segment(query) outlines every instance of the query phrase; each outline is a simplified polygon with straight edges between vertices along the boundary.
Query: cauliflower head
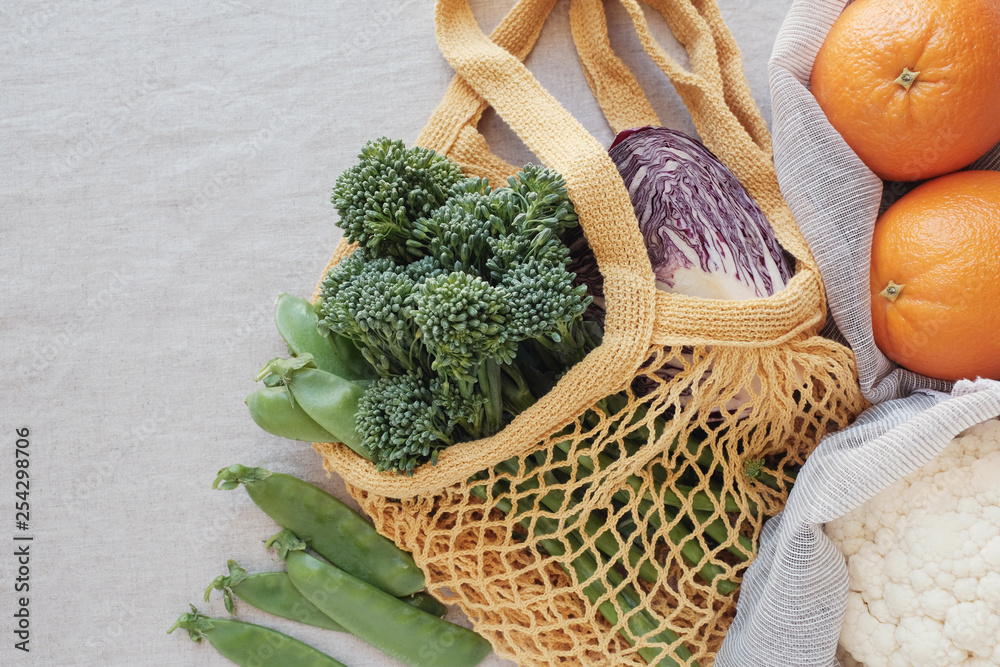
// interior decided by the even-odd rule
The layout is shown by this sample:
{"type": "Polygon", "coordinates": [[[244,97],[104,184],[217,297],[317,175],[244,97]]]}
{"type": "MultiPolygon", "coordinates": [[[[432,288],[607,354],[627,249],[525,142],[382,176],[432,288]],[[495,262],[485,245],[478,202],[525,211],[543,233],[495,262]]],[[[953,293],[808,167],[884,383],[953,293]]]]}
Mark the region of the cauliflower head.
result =
{"type": "Polygon", "coordinates": [[[826,525],[826,534],[841,549],[847,560],[850,583],[846,612],[840,640],[841,649],[866,667],[1000,667],[1000,420],[992,419],[967,430],[954,439],[938,457],[841,518],[826,525]]]}

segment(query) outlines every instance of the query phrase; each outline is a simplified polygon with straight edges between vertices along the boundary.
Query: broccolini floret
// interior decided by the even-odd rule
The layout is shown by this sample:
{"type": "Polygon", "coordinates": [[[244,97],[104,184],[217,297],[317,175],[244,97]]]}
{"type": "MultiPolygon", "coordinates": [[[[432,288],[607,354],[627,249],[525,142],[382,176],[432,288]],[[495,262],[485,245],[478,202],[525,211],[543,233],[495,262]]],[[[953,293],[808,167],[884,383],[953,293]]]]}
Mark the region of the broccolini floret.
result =
{"type": "Polygon", "coordinates": [[[361,162],[342,173],[336,183],[332,199],[340,217],[340,225],[348,239],[371,251],[377,256],[387,256],[405,260],[412,259],[406,246],[414,221],[429,214],[447,201],[453,187],[467,179],[458,165],[433,151],[418,147],[407,149],[402,141],[381,138],[366,143],[358,157],[361,162]]]}
{"type": "Polygon", "coordinates": [[[452,198],[426,218],[415,221],[408,247],[413,254],[435,258],[444,266],[482,276],[485,269],[485,261],[489,254],[489,242],[492,235],[488,210],[489,196],[479,192],[468,192],[452,198]]]}
{"type": "Polygon", "coordinates": [[[357,416],[358,428],[382,468],[407,472],[423,462],[436,460],[438,450],[455,442],[491,435],[535,399],[528,379],[558,377],[597,344],[593,332],[582,326],[582,315],[591,300],[567,269],[570,253],[559,237],[578,223],[562,177],[551,169],[529,165],[504,187],[492,190],[484,180],[464,177],[456,164],[421,148],[407,149],[401,143],[383,139],[366,144],[360,163],[338,178],[334,197],[347,238],[362,247],[330,270],[322,285],[320,305],[321,329],[351,339],[381,376],[368,389],[357,416]]]}
{"type": "Polygon", "coordinates": [[[510,219],[511,231],[516,231],[537,245],[542,245],[559,236],[561,231],[577,225],[578,219],[571,201],[568,197],[564,179],[558,172],[542,166],[528,164],[516,176],[508,179],[508,190],[520,206],[505,205],[504,210],[508,216],[514,210],[514,217],[510,219]]]}
{"type": "Polygon", "coordinates": [[[499,429],[502,422],[502,398],[499,383],[499,364],[512,364],[518,348],[518,341],[508,336],[506,294],[473,274],[457,271],[424,281],[418,289],[414,317],[422,335],[422,340],[432,358],[431,369],[436,371],[447,391],[468,400],[480,395],[481,414],[463,414],[464,421],[474,425],[474,433],[485,429],[489,434],[499,429]]]}
{"type": "Polygon", "coordinates": [[[440,449],[452,444],[447,417],[436,400],[425,377],[419,371],[378,379],[373,382],[359,401],[355,421],[363,443],[374,456],[378,469],[411,472],[416,465],[429,461],[435,462],[440,449]]]}
{"type": "Polygon", "coordinates": [[[536,258],[529,258],[510,268],[503,276],[499,287],[510,307],[508,319],[508,332],[519,340],[547,338],[555,343],[574,340],[570,329],[578,323],[591,300],[586,294],[586,286],[573,286],[571,274],[567,274],[564,264],[543,261],[536,258]]]}
{"type": "Polygon", "coordinates": [[[424,351],[417,341],[418,334],[414,324],[415,290],[418,281],[405,267],[386,257],[368,259],[361,253],[355,253],[331,269],[323,281],[320,311],[320,331],[329,331],[354,341],[365,358],[382,377],[421,368],[425,364],[424,351]]]}
{"type": "Polygon", "coordinates": [[[478,277],[464,272],[455,271],[423,282],[418,288],[415,300],[414,319],[422,333],[422,341],[432,355],[432,369],[443,375],[471,385],[477,381],[479,365],[488,358],[510,364],[516,352],[516,341],[509,339],[506,325],[509,309],[504,293],[478,277]]]}

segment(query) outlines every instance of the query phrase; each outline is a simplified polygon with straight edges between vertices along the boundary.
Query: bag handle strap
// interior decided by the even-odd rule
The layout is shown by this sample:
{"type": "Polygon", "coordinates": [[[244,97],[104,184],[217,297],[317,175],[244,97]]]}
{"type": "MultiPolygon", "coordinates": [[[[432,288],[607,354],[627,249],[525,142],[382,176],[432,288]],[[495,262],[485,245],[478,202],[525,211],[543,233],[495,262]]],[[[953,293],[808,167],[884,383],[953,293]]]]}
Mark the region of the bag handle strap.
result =
{"type": "MultiPolygon", "coordinates": [[[[693,69],[689,72],[665,52],[654,39],[637,0],[620,0],[629,12],[645,50],[672,81],[691,112],[707,146],[731,168],[763,210],[783,247],[799,261],[799,269],[792,281],[796,288],[770,298],[719,304],[711,321],[743,318],[749,311],[786,321],[793,311],[799,324],[793,331],[763,332],[748,339],[742,326],[715,340],[755,345],[779,342],[816,326],[815,312],[826,313],[825,297],[815,262],[781,193],[771,157],[769,133],[745,82],[739,51],[713,0],[649,0],[652,7],[663,14],[675,35],[686,46],[693,69]]],[[[605,151],[563,107],[547,93],[520,61],[537,37],[538,22],[531,31],[531,40],[520,41],[524,49],[513,55],[481,33],[466,1],[440,0],[437,9],[437,32],[440,49],[468,88],[461,88],[467,96],[466,133],[487,105],[491,105],[540,159],[582,187],[571,187],[571,195],[587,187],[585,182],[619,182],[616,172],[592,173],[611,165],[605,151]]],[[[610,112],[613,126],[656,117],[634,77],[610,49],[602,7],[597,0],[575,0],[576,33],[585,55],[581,58],[603,107],[610,112]]],[[[653,342],[659,344],[691,344],[698,330],[718,330],[705,321],[705,311],[690,297],[656,292],[653,342]]],[[[596,256],[605,279],[628,264],[633,272],[637,263],[622,238],[641,241],[636,228],[595,229],[580,215],[586,235],[615,234],[616,256],[596,256]]],[[[521,0],[509,16],[543,18],[552,6],[538,0],[521,0]]],[[[488,155],[488,148],[480,134],[478,146],[488,155]]],[[[609,330],[616,321],[612,316],[607,322],[609,330]]]]}
{"type": "MultiPolygon", "coordinates": [[[[688,52],[691,70],[685,69],[659,45],[653,35],[638,0],[619,0],[633,21],[639,40],[648,55],[668,77],[692,115],[696,129],[707,147],[731,168],[763,210],[783,247],[815,271],[813,258],[779,190],[772,159],[770,134],[746,83],[740,51],[714,0],[647,0],[647,4],[660,13],[688,52]]],[[[573,0],[570,10],[571,27],[587,80],[613,131],[660,122],[632,72],[611,50],[602,0],[573,0]]],[[[488,104],[459,71],[416,143],[450,156],[472,175],[485,177],[494,183],[502,183],[518,169],[495,155],[476,126],[488,104]]],[[[520,0],[489,38],[520,61],[531,51],[555,0],[520,0]]]]}
{"type": "Polygon", "coordinates": [[[752,140],[761,148],[768,160],[772,159],[771,137],[765,120],[752,96],[743,68],[743,59],[739,48],[731,32],[723,19],[716,0],[693,0],[692,4],[704,18],[714,38],[726,104],[749,134],[752,140]]]}
{"type": "Polygon", "coordinates": [[[572,0],[569,12],[572,35],[586,79],[611,128],[616,134],[626,129],[648,125],[660,126],[660,121],[638,81],[629,68],[617,56],[611,47],[604,8],[602,0],[572,0]]]}
{"type": "Polygon", "coordinates": [[[641,44],[651,59],[668,77],[691,114],[697,131],[705,145],[731,169],[766,215],[783,247],[811,271],[817,270],[810,251],[779,189],[772,157],[770,136],[765,123],[751,95],[743,72],[740,52],[714,0],[647,0],[648,4],[663,16],[672,31],[688,52],[691,69],[687,70],[665,51],[654,38],[638,0],[619,0],[632,19],[641,44]]]}
{"type": "MultiPolygon", "coordinates": [[[[725,137],[733,128],[731,124],[735,120],[742,128],[741,135],[745,134],[770,159],[770,137],[765,121],[752,97],[743,70],[743,61],[738,47],[723,19],[715,0],[644,0],[662,15],[677,38],[688,52],[691,69],[687,70],[661,48],[653,37],[643,12],[636,0],[619,0],[632,20],[641,43],[649,56],[671,80],[693,116],[699,133],[707,144],[721,144],[720,137],[725,137]],[[721,124],[728,126],[724,129],[716,129],[721,124]],[[709,122],[715,127],[704,127],[709,122]]],[[[745,143],[744,137],[740,136],[739,143],[745,143]]]]}
{"type": "MultiPolygon", "coordinates": [[[[483,113],[489,105],[460,74],[455,74],[442,100],[436,108],[416,141],[419,145],[445,155],[461,165],[468,175],[486,178],[496,185],[505,183],[508,176],[515,174],[518,169],[495,155],[477,128],[483,113]]],[[[555,0],[519,0],[490,35],[490,40],[522,61],[532,49],[548,16],[555,5],[555,0]]]]}
{"type": "MultiPolygon", "coordinates": [[[[799,271],[793,279],[795,289],[763,301],[718,304],[711,312],[733,311],[733,318],[741,318],[744,310],[798,312],[799,325],[792,330],[759,328],[753,332],[737,331],[722,337],[731,344],[756,346],[779,343],[817,326],[827,306],[815,261],[779,189],[773,163],[770,133],[746,83],[741,54],[714,0],[644,0],[661,14],[686,50],[692,67],[688,70],[667,53],[654,38],[638,0],[619,0],[631,18],[642,47],[669,79],[688,109],[704,144],[731,169],[765,213],[780,243],[799,261],[799,271]]],[[[649,105],[633,74],[611,51],[601,0],[573,0],[570,13],[574,40],[592,90],[614,131],[650,124],[649,105]]],[[[660,344],[692,344],[700,342],[701,332],[718,329],[686,296],[658,293],[653,341],[660,344]]]]}

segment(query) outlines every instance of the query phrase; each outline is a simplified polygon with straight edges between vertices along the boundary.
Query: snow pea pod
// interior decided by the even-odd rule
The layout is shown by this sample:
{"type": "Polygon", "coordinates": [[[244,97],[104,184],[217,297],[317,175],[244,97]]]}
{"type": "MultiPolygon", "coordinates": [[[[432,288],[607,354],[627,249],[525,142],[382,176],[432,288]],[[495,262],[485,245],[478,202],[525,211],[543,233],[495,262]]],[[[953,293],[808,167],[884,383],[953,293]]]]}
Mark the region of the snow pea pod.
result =
{"type": "Polygon", "coordinates": [[[200,614],[192,605],[192,612],[182,615],[168,631],[168,635],[178,628],[187,630],[191,638],[198,643],[204,638],[225,657],[238,665],[248,667],[346,667],[343,663],[294,638],[267,627],[230,619],[211,618],[200,614]]]}
{"type": "MultiPolygon", "coordinates": [[[[335,622],[306,599],[291,582],[286,571],[261,572],[251,575],[231,559],[228,563],[229,574],[217,577],[206,590],[204,598],[207,603],[213,590],[222,590],[225,606],[230,615],[234,613],[233,595],[258,609],[280,617],[329,630],[343,632],[344,628],[335,622]]],[[[442,617],[447,611],[447,607],[426,592],[420,592],[398,599],[435,616],[442,617]]]]}
{"type": "Polygon", "coordinates": [[[213,590],[222,590],[225,606],[231,615],[234,611],[233,595],[262,611],[287,619],[334,631],[344,631],[343,627],[336,623],[307,600],[290,581],[286,572],[264,572],[250,575],[233,560],[228,560],[229,575],[218,576],[206,590],[204,598],[207,603],[213,590]]]}
{"type": "Polygon", "coordinates": [[[333,441],[343,443],[360,455],[370,460],[372,456],[357,431],[355,421],[359,401],[365,391],[366,383],[350,381],[317,368],[313,356],[308,352],[298,356],[286,359],[280,358],[271,359],[255,376],[256,381],[264,380],[268,387],[282,386],[286,388],[294,402],[312,419],[334,437],[333,441]]]}
{"type": "Polygon", "coordinates": [[[275,312],[275,323],[280,335],[286,343],[292,355],[297,356],[306,353],[311,354],[318,368],[338,376],[351,380],[372,379],[375,375],[374,370],[367,362],[351,341],[332,333],[327,337],[318,330],[318,316],[312,304],[305,299],[283,293],[278,296],[275,312]]]}
{"type": "Polygon", "coordinates": [[[431,595],[425,592],[420,592],[413,595],[399,598],[403,601],[421,610],[439,617],[443,617],[447,611],[447,607],[431,595]]]}
{"type": "Polygon", "coordinates": [[[251,498],[264,512],[282,526],[294,532],[319,554],[339,567],[370,584],[395,596],[410,595],[425,588],[424,576],[409,554],[399,548],[390,540],[379,534],[371,524],[340,500],[322,489],[290,475],[237,465],[233,465],[220,471],[212,487],[228,490],[243,484],[251,498]]]}
{"type": "Polygon", "coordinates": [[[334,442],[338,439],[318,424],[293,400],[286,387],[279,385],[261,389],[250,394],[245,400],[253,420],[263,430],[274,435],[294,440],[310,442],[334,442]]]}
{"type": "Polygon", "coordinates": [[[491,645],[475,632],[422,611],[369,585],[338,568],[301,551],[291,551],[287,554],[286,565],[291,581],[307,598],[356,636],[389,655],[413,667],[475,667],[491,652],[491,645]]]}
{"type": "Polygon", "coordinates": [[[326,430],[335,436],[335,441],[346,445],[365,458],[370,460],[374,457],[364,444],[356,429],[355,418],[359,401],[364,392],[364,386],[316,368],[303,367],[289,372],[287,376],[287,386],[293,398],[310,417],[326,430]]]}

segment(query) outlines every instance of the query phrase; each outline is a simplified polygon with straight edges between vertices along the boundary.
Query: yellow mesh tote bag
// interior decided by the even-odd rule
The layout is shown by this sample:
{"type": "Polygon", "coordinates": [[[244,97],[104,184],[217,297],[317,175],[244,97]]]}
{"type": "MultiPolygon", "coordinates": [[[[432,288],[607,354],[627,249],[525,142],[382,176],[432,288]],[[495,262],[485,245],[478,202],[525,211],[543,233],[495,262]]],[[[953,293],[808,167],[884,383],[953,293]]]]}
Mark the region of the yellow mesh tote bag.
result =
{"type": "MultiPolygon", "coordinates": [[[[517,170],[493,154],[476,127],[485,108],[492,107],[543,164],[561,172],[603,279],[607,314],[602,344],[563,376],[552,390],[495,435],[443,449],[436,464],[417,467],[410,476],[380,471],[342,444],[317,443],[327,469],[338,474],[380,531],[411,552],[428,577],[430,590],[459,605],[499,654],[523,665],[578,665],[711,664],[734,614],[741,576],[754,557],[763,521],[781,510],[797,469],[822,435],[845,426],[866,406],[858,387],[852,353],[844,346],[820,336],[827,308],[819,272],[777,187],[766,127],[747,90],[737,49],[713,2],[652,1],[689,52],[690,71],[671,60],[652,37],[639,4],[624,0],[644,47],[673,83],[690,111],[703,141],[736,175],[766,215],[783,247],[795,260],[795,274],[784,289],[768,298],[743,301],[706,300],[658,291],[629,196],[606,150],[538,83],[522,63],[555,2],[521,0],[489,38],[481,32],[465,0],[439,0],[436,9],[437,41],[457,75],[417,142],[459,162],[467,172],[500,184],[517,170]],[[740,410],[725,408],[739,397],[740,410]]],[[[634,77],[610,49],[601,2],[573,0],[571,28],[588,81],[613,130],[659,122],[634,77]]],[[[331,266],[353,251],[343,242],[332,255],[331,266]]]]}

